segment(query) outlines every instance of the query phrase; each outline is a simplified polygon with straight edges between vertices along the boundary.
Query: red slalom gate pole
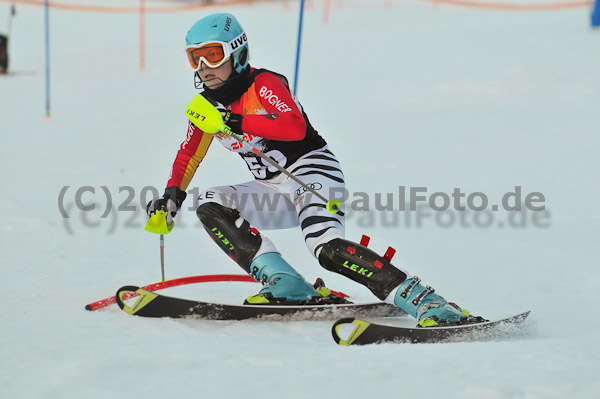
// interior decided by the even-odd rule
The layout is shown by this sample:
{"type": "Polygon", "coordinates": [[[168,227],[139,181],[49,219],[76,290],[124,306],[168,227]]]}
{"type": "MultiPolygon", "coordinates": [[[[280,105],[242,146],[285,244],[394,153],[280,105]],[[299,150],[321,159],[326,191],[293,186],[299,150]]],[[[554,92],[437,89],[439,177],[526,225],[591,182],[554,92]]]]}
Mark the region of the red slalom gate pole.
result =
{"type": "MultiPolygon", "coordinates": [[[[141,287],[140,288],[153,292],[159,290],[184,285],[188,284],[212,282],[256,282],[253,278],[248,275],[226,274],[217,274],[215,275],[205,275],[186,277],[163,281],[141,287]]],[[[115,295],[107,298],[91,303],[85,306],[85,310],[94,311],[116,303],[115,295]]],[[[140,295],[134,292],[129,292],[123,295],[123,299],[129,299],[140,295]]]]}
{"type": "Polygon", "coordinates": [[[331,4],[331,0],[324,0],[323,7],[323,16],[322,20],[323,24],[328,24],[329,20],[330,8],[331,4]]]}

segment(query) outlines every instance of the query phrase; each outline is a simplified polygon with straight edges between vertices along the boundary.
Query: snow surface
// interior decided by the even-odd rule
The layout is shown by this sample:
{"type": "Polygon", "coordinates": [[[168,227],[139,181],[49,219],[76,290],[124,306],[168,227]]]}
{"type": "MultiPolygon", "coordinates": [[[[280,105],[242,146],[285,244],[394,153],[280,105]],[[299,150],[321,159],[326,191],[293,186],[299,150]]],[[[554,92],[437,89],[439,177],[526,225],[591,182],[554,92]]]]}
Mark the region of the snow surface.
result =
{"type": "MultiPolygon", "coordinates": [[[[475,227],[473,213],[465,213],[468,223],[435,224],[435,212],[419,226],[402,222],[386,226],[380,218],[393,212],[348,213],[347,238],[358,240],[363,233],[372,236],[372,248],[383,252],[390,244],[399,250],[394,261],[473,313],[498,318],[526,310],[533,311],[522,334],[494,342],[418,345],[387,345],[343,348],[335,345],[330,335],[331,322],[213,322],[134,318],[113,307],[104,311],[86,312],[83,305],[113,294],[121,285],[154,283],[160,279],[158,239],[143,230],[142,188],[154,185],[161,193],[176,151],[186,132],[185,106],[195,92],[183,50],[185,31],[206,12],[150,14],[147,18],[147,72],[138,73],[138,17],[133,14],[98,14],[58,10],[51,11],[52,119],[44,120],[43,8],[18,5],[10,39],[11,75],[0,77],[1,178],[3,219],[0,330],[0,397],[5,398],[209,397],[213,398],[308,397],[575,398],[600,398],[597,306],[599,195],[598,164],[600,85],[600,32],[589,30],[589,9],[536,12],[514,12],[459,8],[408,1],[333,1],[328,25],[322,22],[322,2],[312,2],[306,13],[298,95],[314,126],[321,132],[343,164],[349,192],[396,193],[399,187],[427,186],[429,194],[459,187],[464,193],[485,192],[495,204],[503,194],[521,185],[524,193],[543,192],[547,211],[518,213],[519,226],[510,225],[508,212],[496,212],[492,226],[475,227]],[[96,204],[96,210],[82,212],[75,205],[76,190],[88,185],[97,191],[83,193],[83,204],[96,204]],[[59,194],[68,185],[62,204],[71,218],[61,216],[59,194]],[[128,204],[122,185],[132,187],[135,199],[128,204]],[[113,207],[102,219],[108,203],[102,185],[111,194],[113,207]],[[136,206],[136,212],[123,210],[124,205],[136,206]]],[[[249,36],[253,65],[279,71],[293,79],[298,2],[282,2],[228,8],[243,24],[249,36]]],[[[240,268],[225,257],[200,228],[191,209],[178,214],[176,230],[165,238],[167,278],[216,273],[240,273],[240,268]]],[[[374,299],[368,290],[320,268],[305,247],[296,229],[268,234],[308,280],[322,276],[329,285],[366,302],[374,299]]],[[[214,145],[189,188],[239,183],[252,179],[241,159],[214,145]]],[[[259,288],[251,283],[217,283],[167,290],[168,294],[238,303],[259,288]]],[[[0,15],[8,15],[9,3],[1,2],[0,15]]],[[[135,6],[136,0],[118,3],[135,6]]]]}

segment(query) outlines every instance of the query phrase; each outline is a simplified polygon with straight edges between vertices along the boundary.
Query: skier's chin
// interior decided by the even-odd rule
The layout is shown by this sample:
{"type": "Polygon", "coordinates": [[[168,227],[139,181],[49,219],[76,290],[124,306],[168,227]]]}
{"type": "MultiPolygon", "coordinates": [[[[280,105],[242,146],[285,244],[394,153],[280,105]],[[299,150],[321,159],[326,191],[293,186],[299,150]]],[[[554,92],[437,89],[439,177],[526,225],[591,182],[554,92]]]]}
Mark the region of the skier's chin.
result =
{"type": "Polygon", "coordinates": [[[203,80],[204,84],[210,89],[217,89],[224,85],[225,83],[226,82],[217,77],[213,77],[206,80],[203,80]]]}

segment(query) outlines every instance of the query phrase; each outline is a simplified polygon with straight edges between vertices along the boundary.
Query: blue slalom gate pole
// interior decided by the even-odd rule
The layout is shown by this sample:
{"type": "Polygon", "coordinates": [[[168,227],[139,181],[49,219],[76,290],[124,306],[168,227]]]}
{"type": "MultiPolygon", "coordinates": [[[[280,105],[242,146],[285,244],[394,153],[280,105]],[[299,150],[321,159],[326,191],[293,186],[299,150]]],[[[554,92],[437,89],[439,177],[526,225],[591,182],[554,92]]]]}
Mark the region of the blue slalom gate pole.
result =
{"type": "Polygon", "coordinates": [[[592,28],[596,28],[600,27],[600,0],[595,0],[594,4],[592,8],[591,21],[591,26],[592,28]]]}
{"type": "Polygon", "coordinates": [[[293,89],[294,95],[297,95],[297,87],[298,81],[299,65],[300,59],[301,41],[303,21],[304,5],[305,1],[301,0],[300,5],[299,27],[298,30],[297,48],[296,55],[296,61],[294,79],[294,84],[293,89]]]}
{"type": "Polygon", "coordinates": [[[45,0],[45,59],[46,69],[45,73],[46,79],[46,119],[49,120],[50,118],[50,60],[49,37],[49,0],[45,0]]]}

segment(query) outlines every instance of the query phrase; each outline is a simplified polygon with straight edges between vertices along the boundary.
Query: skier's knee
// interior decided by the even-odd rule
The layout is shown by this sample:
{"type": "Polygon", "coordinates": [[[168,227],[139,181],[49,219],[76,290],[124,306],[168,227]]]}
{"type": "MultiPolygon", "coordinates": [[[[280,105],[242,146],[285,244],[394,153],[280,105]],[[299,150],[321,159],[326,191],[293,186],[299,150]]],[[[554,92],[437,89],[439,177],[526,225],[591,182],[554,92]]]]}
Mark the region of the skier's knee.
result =
{"type": "Polygon", "coordinates": [[[339,226],[330,226],[325,228],[325,232],[315,237],[311,237],[311,234],[305,235],[305,242],[308,249],[314,256],[315,258],[319,259],[319,254],[322,249],[327,243],[343,237],[343,227],[339,226]]]}
{"type": "Polygon", "coordinates": [[[365,286],[370,290],[380,299],[383,300],[389,295],[392,290],[404,281],[408,277],[405,273],[391,264],[388,259],[381,256],[364,246],[344,239],[337,238],[322,246],[318,258],[321,265],[326,269],[343,275],[365,286]]]}
{"type": "Polygon", "coordinates": [[[196,212],[198,217],[211,238],[215,241],[220,248],[226,253],[247,272],[250,272],[250,265],[261,245],[262,239],[258,231],[250,226],[249,222],[241,218],[239,211],[221,205],[213,202],[207,202],[200,205],[196,212]]]}

